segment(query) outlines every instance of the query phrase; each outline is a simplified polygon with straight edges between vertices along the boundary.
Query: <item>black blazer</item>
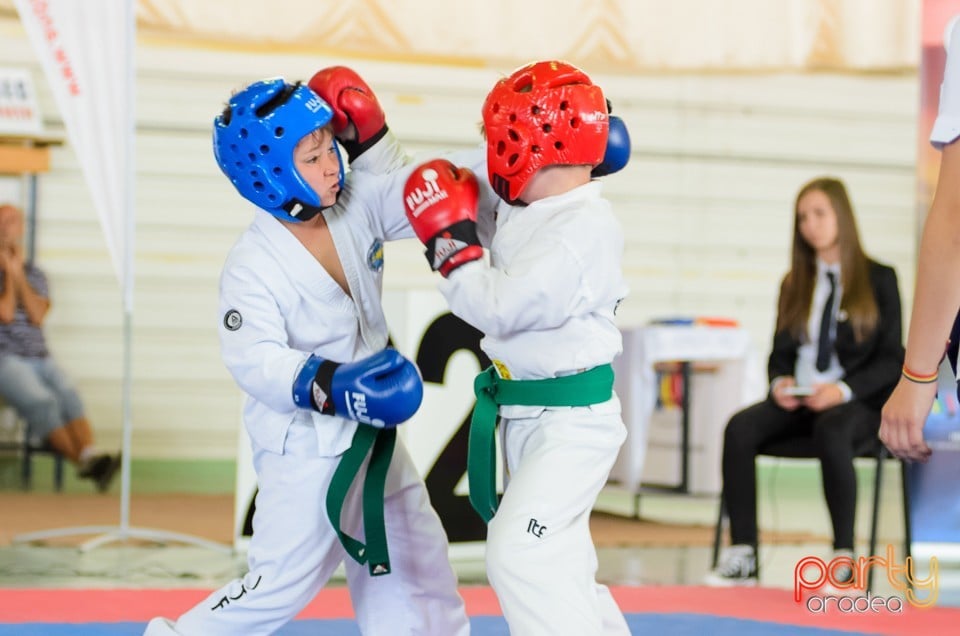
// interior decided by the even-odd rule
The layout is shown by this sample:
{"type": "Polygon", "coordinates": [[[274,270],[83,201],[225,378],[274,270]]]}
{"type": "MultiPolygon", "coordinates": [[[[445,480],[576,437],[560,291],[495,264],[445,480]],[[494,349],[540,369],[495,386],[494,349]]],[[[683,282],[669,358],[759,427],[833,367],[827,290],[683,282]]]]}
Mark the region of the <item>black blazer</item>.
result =
{"type": "MultiPolygon", "coordinates": [[[[904,358],[902,335],[901,304],[896,273],[894,269],[871,260],[869,276],[878,307],[879,317],[877,328],[860,343],[855,342],[852,326],[842,314],[838,319],[835,347],[841,365],[846,374],[840,379],[851,388],[854,398],[877,410],[883,406],[899,379],[904,358]]],[[[778,376],[794,376],[798,348],[802,343],[784,329],[774,334],[773,345],[768,364],[768,374],[771,381],[778,376]]]]}

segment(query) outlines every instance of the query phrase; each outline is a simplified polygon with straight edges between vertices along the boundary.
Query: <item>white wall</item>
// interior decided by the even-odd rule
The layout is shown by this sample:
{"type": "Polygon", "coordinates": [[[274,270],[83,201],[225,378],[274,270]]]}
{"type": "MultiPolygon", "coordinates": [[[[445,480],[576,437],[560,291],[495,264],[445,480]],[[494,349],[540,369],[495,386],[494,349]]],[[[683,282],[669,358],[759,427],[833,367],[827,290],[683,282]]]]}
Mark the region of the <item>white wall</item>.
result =
{"type": "MultiPolygon", "coordinates": [[[[915,73],[901,75],[749,74],[596,76],[631,130],[634,157],[626,170],[605,180],[627,235],[626,271],[633,291],[619,311],[623,327],[665,315],[723,315],[738,318],[750,331],[762,356],[768,351],[778,282],[787,267],[793,196],[803,181],[828,172],[846,180],[856,208],[865,246],[874,256],[898,267],[906,310],[912,295],[914,250],[914,165],[918,88],[915,73]]],[[[234,457],[238,432],[239,394],[220,362],[216,332],[217,279],[224,255],[249,218],[211,158],[209,125],[232,90],[252,80],[276,74],[303,80],[322,66],[344,62],[360,71],[383,101],[392,128],[412,152],[477,144],[479,108],[488,87],[506,68],[434,66],[215,50],[186,50],[143,44],[138,52],[137,219],[133,360],[133,452],[136,457],[234,457]]],[[[103,447],[120,446],[121,311],[119,286],[112,271],[93,207],[70,148],[55,149],[52,172],[40,179],[38,257],[50,278],[54,304],[47,324],[54,353],[81,387],[103,447]]],[[[0,23],[0,58],[3,64],[32,68],[49,131],[60,130],[59,116],[29,45],[14,25],[0,23]]],[[[387,288],[433,286],[418,245],[408,242],[387,248],[387,288]]]]}

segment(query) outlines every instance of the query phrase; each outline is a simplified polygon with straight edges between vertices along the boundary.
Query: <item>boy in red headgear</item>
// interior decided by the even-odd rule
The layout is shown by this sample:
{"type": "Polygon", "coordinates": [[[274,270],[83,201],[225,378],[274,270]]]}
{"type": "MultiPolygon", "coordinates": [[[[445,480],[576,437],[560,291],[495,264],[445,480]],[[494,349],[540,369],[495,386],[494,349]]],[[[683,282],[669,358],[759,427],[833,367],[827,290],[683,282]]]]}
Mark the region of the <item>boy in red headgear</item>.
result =
{"type": "Polygon", "coordinates": [[[615,310],[628,291],[622,275],[623,232],[595,177],[600,164],[625,163],[630,148],[608,148],[610,119],[604,94],[581,70],[561,61],[528,64],[494,86],[483,106],[489,182],[505,201],[498,210],[497,228],[488,254],[476,238],[478,184],[472,172],[441,159],[422,164],[407,180],[404,193],[407,216],[427,250],[428,262],[445,277],[440,287],[454,314],[484,332],[481,346],[494,365],[479,375],[475,384],[478,401],[471,426],[469,456],[470,498],[475,508],[488,523],[486,572],[514,634],[630,634],[624,618],[606,587],[595,583],[597,560],[589,529],[589,515],[627,434],[613,387],[612,359],[622,351],[621,335],[614,321],[615,310]],[[494,439],[499,414],[506,489],[499,503],[494,488],[494,439]],[[611,152],[620,154],[619,160],[608,162],[611,152]]]}

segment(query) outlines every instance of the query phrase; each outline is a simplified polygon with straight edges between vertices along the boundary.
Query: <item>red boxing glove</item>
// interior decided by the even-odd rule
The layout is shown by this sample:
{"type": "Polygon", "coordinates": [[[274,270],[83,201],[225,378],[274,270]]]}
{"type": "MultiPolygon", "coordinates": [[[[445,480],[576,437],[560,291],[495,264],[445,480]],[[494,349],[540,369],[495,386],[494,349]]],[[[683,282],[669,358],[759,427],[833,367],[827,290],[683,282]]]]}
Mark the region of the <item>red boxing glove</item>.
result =
{"type": "Polygon", "coordinates": [[[308,86],[330,105],[334,112],[332,123],[335,134],[353,158],[377,142],[387,131],[384,112],[373,91],[359,75],[351,69],[343,66],[334,66],[319,70],[308,82],[308,86]],[[341,137],[351,122],[356,130],[356,139],[345,139],[341,137]],[[358,151],[355,155],[349,145],[355,145],[358,151]]]}
{"type": "Polygon", "coordinates": [[[446,159],[434,159],[418,166],[407,179],[404,190],[405,212],[417,236],[426,247],[425,255],[432,269],[441,273],[445,277],[456,268],[465,263],[482,258],[483,250],[477,235],[476,222],[479,197],[479,188],[475,175],[468,168],[458,168],[446,159]]]}

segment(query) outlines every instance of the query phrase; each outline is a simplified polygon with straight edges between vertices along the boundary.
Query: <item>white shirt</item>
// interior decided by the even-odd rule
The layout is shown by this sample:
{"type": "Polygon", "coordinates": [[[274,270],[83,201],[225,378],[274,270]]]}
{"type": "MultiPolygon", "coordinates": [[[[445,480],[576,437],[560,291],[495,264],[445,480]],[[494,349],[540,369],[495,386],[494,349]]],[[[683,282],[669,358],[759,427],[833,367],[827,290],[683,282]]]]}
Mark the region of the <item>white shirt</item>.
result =
{"type": "Polygon", "coordinates": [[[816,370],[816,362],[819,346],[819,337],[824,307],[830,294],[830,285],[826,272],[834,273],[836,284],[832,314],[834,318],[829,329],[831,341],[836,337],[836,320],[842,296],[842,288],[839,264],[828,265],[818,260],[816,279],[807,326],[807,332],[811,339],[798,347],[795,377],[798,385],[805,386],[824,383],[835,383],[845,374],[835,350],[832,350],[828,368],[823,371],[816,370]]]}
{"type": "MultiPolygon", "coordinates": [[[[838,384],[846,402],[852,398],[852,390],[841,379],[845,374],[835,349],[831,350],[830,362],[826,370],[821,371],[816,368],[816,362],[819,346],[819,337],[824,307],[830,295],[830,283],[826,273],[830,272],[834,275],[835,289],[832,313],[833,319],[829,332],[831,341],[835,340],[837,323],[841,316],[840,308],[843,291],[841,274],[839,264],[828,265],[818,259],[816,278],[807,325],[808,340],[798,347],[794,375],[797,386],[811,386],[817,384],[838,384]]],[[[775,387],[780,378],[776,378],[770,386],[775,387]]]]}
{"type": "Polygon", "coordinates": [[[960,20],[953,20],[948,37],[947,57],[940,92],[938,115],[931,130],[930,140],[933,146],[938,149],[956,140],[960,135],[960,20]]]}
{"type": "MultiPolygon", "coordinates": [[[[254,221],[230,250],[221,274],[219,330],[222,360],[248,398],[243,411],[247,433],[259,447],[280,454],[289,427],[297,417],[311,419],[317,432],[319,452],[324,456],[334,456],[348,449],[357,423],[297,408],[292,397],[292,384],[302,364],[312,354],[337,362],[350,362],[384,349],[388,339],[387,325],[381,303],[383,268],[383,242],[414,236],[403,207],[403,186],[414,165],[398,170],[399,149],[390,134],[355,161],[336,205],[323,211],[351,293],[346,294],[311,253],[272,215],[256,208],[254,221]],[[374,174],[375,170],[397,170],[389,174],[374,174]]],[[[479,148],[452,155],[454,162],[485,173],[485,153],[479,148]]],[[[494,196],[482,189],[482,197],[494,196]]]]}
{"type": "Polygon", "coordinates": [[[613,318],[617,305],[628,292],[622,273],[623,233],[608,201],[601,197],[602,183],[593,181],[560,195],[546,198],[524,207],[499,206],[496,230],[489,253],[490,264],[478,260],[458,268],[439,286],[454,313],[484,333],[481,348],[511,379],[541,379],[565,375],[611,362],[622,351],[622,338],[613,318]]]}

